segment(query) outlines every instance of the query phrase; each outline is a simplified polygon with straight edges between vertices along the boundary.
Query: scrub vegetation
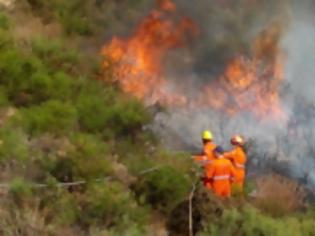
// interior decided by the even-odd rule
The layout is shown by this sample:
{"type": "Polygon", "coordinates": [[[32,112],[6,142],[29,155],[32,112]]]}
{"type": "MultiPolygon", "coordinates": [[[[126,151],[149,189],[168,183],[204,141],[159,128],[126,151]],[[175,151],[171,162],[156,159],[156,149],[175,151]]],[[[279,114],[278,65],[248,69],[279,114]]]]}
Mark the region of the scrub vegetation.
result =
{"type": "MultiPolygon", "coordinates": [[[[157,138],[145,128],[152,120],[152,115],[140,101],[121,92],[116,85],[100,81],[100,74],[111,77],[111,70],[101,73],[99,49],[107,35],[125,30],[125,22],[136,22],[142,11],[148,7],[146,1],[132,0],[127,1],[57,0],[21,0],[0,11],[0,181],[8,185],[0,185],[0,235],[100,235],[129,235],[163,235],[167,230],[175,235],[187,235],[188,206],[187,199],[196,178],[190,169],[193,165],[187,153],[170,153],[161,147],[157,138]],[[176,212],[183,212],[175,223],[171,221],[176,212]],[[71,186],[59,184],[70,182],[78,183],[71,186]]],[[[315,222],[311,208],[302,201],[305,194],[268,196],[273,202],[256,201],[247,196],[246,200],[237,198],[225,204],[198,190],[194,202],[195,216],[201,216],[194,220],[199,235],[315,235],[315,222]],[[289,199],[292,204],[286,209],[282,199],[289,199]],[[274,212],[274,206],[279,206],[279,211],[274,212]]],[[[274,178],[284,188],[294,189],[297,185],[274,178]]]]}

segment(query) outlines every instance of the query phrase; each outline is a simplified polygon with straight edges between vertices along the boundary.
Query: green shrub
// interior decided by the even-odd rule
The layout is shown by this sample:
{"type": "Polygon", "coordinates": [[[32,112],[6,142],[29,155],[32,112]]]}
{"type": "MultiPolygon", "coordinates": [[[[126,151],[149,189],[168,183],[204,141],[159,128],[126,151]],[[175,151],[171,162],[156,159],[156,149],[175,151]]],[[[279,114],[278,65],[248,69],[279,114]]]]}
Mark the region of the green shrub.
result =
{"type": "Polygon", "coordinates": [[[187,177],[181,172],[174,168],[170,166],[166,166],[150,173],[143,175],[140,181],[136,185],[136,192],[140,195],[144,195],[147,201],[155,207],[163,212],[169,212],[176,204],[184,199],[188,196],[189,191],[191,187],[190,183],[187,177]]]}
{"type": "Polygon", "coordinates": [[[76,111],[74,107],[69,104],[65,103],[56,100],[52,100],[41,104],[41,105],[26,109],[25,108],[23,113],[24,117],[24,120],[27,130],[30,134],[35,135],[42,133],[49,132],[56,134],[65,134],[72,130],[76,127],[77,120],[76,111]]]}
{"type": "Polygon", "coordinates": [[[295,217],[274,218],[265,215],[261,213],[254,208],[247,205],[243,210],[230,209],[232,210],[225,210],[222,216],[214,219],[209,219],[205,223],[206,227],[204,231],[199,233],[198,236],[233,235],[242,235],[246,236],[259,235],[264,236],[273,235],[277,236],[294,235],[300,236],[311,235],[315,235],[314,229],[315,223],[313,219],[309,218],[305,218],[299,219],[295,217]]]}
{"type": "Polygon", "coordinates": [[[37,57],[31,56],[27,56],[18,51],[16,48],[13,47],[6,50],[3,50],[0,54],[0,67],[2,74],[0,80],[0,84],[6,88],[8,92],[8,96],[12,102],[18,105],[28,105],[32,103],[38,103],[49,98],[51,91],[51,85],[53,80],[42,63],[37,57]]]}
{"type": "Polygon", "coordinates": [[[146,210],[138,206],[136,202],[133,198],[131,192],[122,185],[116,182],[108,182],[106,183],[102,183],[89,185],[86,196],[82,207],[84,214],[81,215],[81,220],[86,223],[90,225],[94,222],[97,222],[105,228],[112,226],[116,226],[127,220],[130,222],[137,222],[141,225],[145,225],[148,219],[147,218],[146,210]]]}
{"type": "MultiPolygon", "coordinates": [[[[74,33],[82,35],[88,35],[92,33],[91,30],[91,24],[90,26],[91,21],[86,17],[90,16],[91,12],[90,11],[92,2],[90,1],[75,0],[71,1],[60,1],[56,4],[54,5],[56,14],[62,24],[62,25],[64,29],[67,34],[72,34],[74,33]]],[[[97,11],[97,9],[94,10],[97,11]]]]}
{"type": "Polygon", "coordinates": [[[7,91],[5,87],[1,86],[0,87],[0,108],[6,106],[8,106],[10,103],[8,97],[7,91]]]}
{"type": "Polygon", "coordinates": [[[49,99],[58,99],[62,100],[67,99],[74,93],[74,87],[75,80],[65,72],[72,70],[71,68],[75,66],[77,62],[77,56],[71,49],[69,53],[57,42],[49,42],[41,40],[35,40],[33,43],[34,54],[28,55],[19,51],[15,46],[8,46],[6,49],[0,50],[0,67],[1,73],[0,84],[6,88],[8,96],[16,105],[23,105],[23,106],[41,103],[49,99]]]}
{"type": "Polygon", "coordinates": [[[101,132],[105,130],[103,129],[109,128],[111,124],[111,120],[114,115],[113,107],[112,106],[111,101],[114,97],[114,91],[109,89],[103,91],[98,88],[91,88],[87,91],[82,93],[79,97],[77,102],[79,121],[82,128],[90,132],[101,132]]]}
{"type": "Polygon", "coordinates": [[[59,156],[53,155],[48,158],[42,158],[40,163],[43,169],[48,172],[60,181],[65,182],[63,181],[81,180],[81,179],[93,181],[98,178],[104,178],[110,174],[112,170],[109,157],[109,149],[107,145],[96,137],[91,135],[77,134],[73,134],[70,138],[72,148],[70,150],[66,151],[59,156]]]}
{"type": "Polygon", "coordinates": [[[72,142],[76,148],[75,152],[70,154],[76,163],[77,173],[81,178],[90,179],[100,178],[105,176],[111,173],[111,169],[109,155],[109,148],[106,143],[103,142],[94,136],[88,135],[78,135],[72,138],[72,142]]]}
{"type": "Polygon", "coordinates": [[[32,196],[32,189],[31,185],[24,180],[20,178],[16,178],[10,183],[10,187],[9,192],[12,197],[17,203],[21,203],[32,196]]]}
{"type": "Polygon", "coordinates": [[[29,155],[30,155],[29,151],[28,142],[28,136],[24,133],[22,129],[18,128],[9,125],[0,129],[0,142],[1,140],[0,149],[0,158],[2,162],[9,161],[21,161],[25,162],[25,161],[29,160],[29,155]]]}
{"type": "Polygon", "coordinates": [[[48,96],[49,98],[61,100],[61,101],[70,100],[74,93],[74,89],[75,83],[73,78],[66,74],[62,72],[58,72],[52,76],[51,86],[47,89],[48,96]]]}
{"type": "Polygon", "coordinates": [[[29,94],[29,104],[39,104],[49,99],[62,100],[60,101],[68,100],[71,98],[74,81],[71,77],[66,74],[62,72],[57,72],[56,74],[50,75],[44,72],[37,72],[31,75],[29,82],[28,80],[27,88],[23,89],[29,94]]]}
{"type": "Polygon", "coordinates": [[[70,17],[69,16],[65,17],[66,16],[62,15],[61,20],[65,29],[66,33],[70,34],[72,33],[76,33],[82,35],[89,35],[92,33],[92,29],[90,25],[88,20],[83,16],[77,15],[75,14],[70,17]]]}
{"type": "Polygon", "coordinates": [[[113,128],[115,129],[117,133],[123,135],[127,135],[141,129],[143,125],[147,124],[151,121],[150,116],[148,112],[145,108],[144,105],[135,99],[130,98],[129,101],[127,101],[123,99],[117,102],[117,103],[114,107],[114,116],[112,122],[113,128]]]}
{"type": "Polygon", "coordinates": [[[6,30],[0,30],[0,49],[1,51],[7,48],[8,47],[12,47],[13,43],[12,35],[6,30]]]}
{"type": "Polygon", "coordinates": [[[1,50],[0,59],[0,64],[1,74],[0,83],[6,86],[9,91],[11,91],[14,87],[12,86],[19,86],[18,80],[26,77],[25,76],[26,71],[23,70],[26,69],[25,62],[19,51],[14,48],[8,48],[10,49],[1,50]]]}
{"type": "Polygon", "coordinates": [[[66,47],[65,43],[61,40],[53,40],[46,38],[39,38],[34,39],[31,44],[34,54],[38,56],[43,62],[49,70],[50,73],[54,73],[56,71],[63,71],[72,72],[74,67],[80,66],[78,64],[80,57],[78,51],[68,47],[66,47]]]}
{"type": "Polygon", "coordinates": [[[0,28],[5,30],[9,29],[10,23],[10,22],[7,16],[2,12],[0,14],[0,28]]]}
{"type": "Polygon", "coordinates": [[[87,89],[83,90],[77,102],[79,121],[82,128],[87,131],[92,132],[100,132],[109,134],[113,134],[117,136],[126,136],[134,134],[134,132],[139,131],[143,125],[147,124],[150,120],[149,114],[144,107],[139,101],[132,99],[127,100],[118,94],[117,92],[110,88],[102,88],[103,86],[96,83],[91,85],[87,89]],[[96,86],[101,86],[101,88],[97,88],[96,86]]]}
{"type": "Polygon", "coordinates": [[[51,218],[51,221],[60,226],[75,224],[78,220],[80,215],[80,205],[78,204],[76,195],[71,193],[67,188],[62,188],[51,187],[39,190],[41,195],[41,205],[48,210],[49,214],[51,218]]]}

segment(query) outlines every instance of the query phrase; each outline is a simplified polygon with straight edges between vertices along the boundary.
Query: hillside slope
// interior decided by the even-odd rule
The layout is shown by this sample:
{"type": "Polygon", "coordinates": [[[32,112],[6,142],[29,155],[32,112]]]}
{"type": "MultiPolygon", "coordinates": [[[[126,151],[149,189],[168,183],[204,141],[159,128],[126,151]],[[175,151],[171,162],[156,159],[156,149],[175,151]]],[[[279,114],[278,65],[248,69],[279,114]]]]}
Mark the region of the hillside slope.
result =
{"type": "MultiPolygon", "coordinates": [[[[172,153],[162,148],[154,134],[144,127],[152,121],[152,115],[140,101],[120,91],[117,85],[108,82],[113,75],[112,70],[102,71],[100,49],[107,37],[126,28],[126,22],[135,22],[150,5],[142,1],[21,0],[13,2],[5,1],[0,16],[0,184],[1,191],[0,212],[0,235],[158,235],[187,235],[188,206],[187,199],[197,177],[192,170],[193,165],[187,153],[172,153]]],[[[279,185],[292,191],[291,199],[295,204],[292,208],[282,205],[276,208],[287,196],[275,195],[256,204],[237,198],[226,204],[213,198],[199,187],[194,199],[194,222],[197,235],[314,235],[315,222],[311,210],[301,212],[301,206],[306,206],[299,202],[303,195],[296,191],[298,186],[273,177],[271,181],[278,180],[279,185]]]]}

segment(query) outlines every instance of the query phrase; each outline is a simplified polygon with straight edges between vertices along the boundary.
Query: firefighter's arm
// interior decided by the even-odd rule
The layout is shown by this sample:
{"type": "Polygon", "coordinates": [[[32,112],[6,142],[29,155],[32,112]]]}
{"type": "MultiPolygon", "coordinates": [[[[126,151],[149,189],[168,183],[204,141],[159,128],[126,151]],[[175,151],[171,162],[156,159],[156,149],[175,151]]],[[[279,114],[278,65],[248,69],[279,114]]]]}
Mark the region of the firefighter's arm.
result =
{"type": "Polygon", "coordinates": [[[194,155],[193,154],[192,159],[197,162],[199,161],[202,161],[203,159],[203,155],[199,154],[198,155],[194,155]]]}
{"type": "Polygon", "coordinates": [[[192,156],[192,158],[196,164],[200,165],[198,166],[202,166],[206,165],[207,159],[207,157],[205,155],[201,154],[197,155],[192,156]]]}
{"type": "Polygon", "coordinates": [[[228,159],[232,161],[233,161],[235,155],[235,151],[233,149],[232,151],[226,152],[224,154],[224,158],[228,159]]]}

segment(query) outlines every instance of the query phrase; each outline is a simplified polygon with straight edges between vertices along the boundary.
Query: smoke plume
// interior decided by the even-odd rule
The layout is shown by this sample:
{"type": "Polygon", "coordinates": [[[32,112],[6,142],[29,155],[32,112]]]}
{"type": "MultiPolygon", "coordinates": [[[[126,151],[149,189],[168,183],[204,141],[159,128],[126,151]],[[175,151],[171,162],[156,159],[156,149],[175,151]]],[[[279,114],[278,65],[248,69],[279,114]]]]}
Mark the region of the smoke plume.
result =
{"type": "MultiPolygon", "coordinates": [[[[177,73],[179,66],[169,66],[176,72],[169,70],[170,77],[177,78],[176,83],[180,80],[188,85],[187,94],[198,93],[201,87],[210,80],[216,80],[232,56],[239,54],[250,55],[254,39],[270,25],[275,21],[280,22],[282,32],[279,38],[279,48],[283,53],[284,78],[279,89],[282,107],[287,119],[257,119],[250,111],[240,112],[232,117],[224,112],[211,108],[195,109],[191,110],[174,108],[169,108],[167,113],[161,112],[156,115],[153,129],[160,134],[166,145],[173,149],[187,148],[195,151],[200,145],[200,135],[203,130],[208,129],[212,130],[215,136],[215,142],[229,149],[229,139],[234,134],[243,134],[249,142],[248,149],[249,158],[254,165],[252,171],[262,163],[267,163],[288,175],[301,180],[315,189],[315,176],[312,172],[315,168],[315,150],[314,146],[315,136],[315,98],[314,94],[315,82],[313,78],[315,71],[313,64],[315,60],[315,47],[312,40],[315,35],[315,19],[313,15],[314,5],[311,1],[303,4],[295,2],[280,4],[279,8],[269,8],[275,4],[266,2],[265,9],[273,9],[266,14],[259,15],[248,24],[240,31],[228,31],[224,26],[228,20],[226,16],[209,24],[204,23],[210,21],[203,16],[196,16],[205,31],[204,38],[191,49],[189,62],[180,74],[179,79],[177,73]],[[207,45],[206,41],[211,42],[213,45],[207,45]],[[235,37],[232,41],[227,39],[235,37]]],[[[216,6],[218,11],[222,11],[222,15],[226,14],[229,1],[220,1],[224,5],[216,6]]],[[[241,13],[237,18],[241,22],[243,17],[241,13]]],[[[270,54],[275,55],[271,48],[270,54]]],[[[213,3],[208,3],[213,9],[213,3]]],[[[202,7],[203,11],[207,8],[202,7]]],[[[265,168],[264,164],[261,168],[265,168]]]]}
{"type": "MultiPolygon", "coordinates": [[[[151,11],[129,37],[122,38],[116,37],[104,47],[103,52],[116,66],[116,78],[124,91],[132,94],[145,101],[154,111],[155,117],[151,129],[160,136],[164,144],[172,150],[184,150],[193,151],[200,148],[200,135],[204,129],[210,129],[214,134],[214,141],[227,149],[231,148],[229,144],[230,137],[235,134],[242,134],[248,141],[247,147],[249,159],[253,166],[252,170],[263,169],[264,162],[294,177],[302,180],[315,189],[315,174],[311,174],[315,167],[315,96],[313,92],[315,85],[314,75],[315,47],[312,40],[315,35],[315,19],[313,15],[315,4],[311,1],[299,1],[245,0],[236,1],[228,0],[211,1],[207,0],[193,1],[183,1],[159,0],[157,9],[151,11]],[[158,109],[160,105],[166,107],[166,111],[158,109]]],[[[104,67],[111,64],[106,61],[104,67]]]]}

